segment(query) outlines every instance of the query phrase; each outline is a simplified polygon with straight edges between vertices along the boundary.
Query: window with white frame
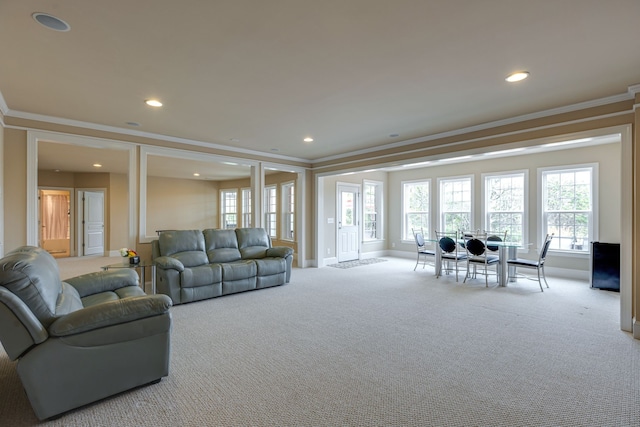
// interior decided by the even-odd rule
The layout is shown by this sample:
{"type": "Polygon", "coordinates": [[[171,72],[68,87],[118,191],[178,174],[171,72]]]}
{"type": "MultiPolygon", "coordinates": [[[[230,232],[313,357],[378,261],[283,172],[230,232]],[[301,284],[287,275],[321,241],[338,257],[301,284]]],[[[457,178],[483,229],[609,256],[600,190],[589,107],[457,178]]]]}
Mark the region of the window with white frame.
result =
{"type": "Polygon", "coordinates": [[[252,203],[251,194],[252,196],[251,189],[242,189],[242,199],[241,197],[242,205],[241,204],[242,211],[242,227],[252,227],[252,203]]]}
{"type": "Polygon", "coordinates": [[[459,177],[455,178],[440,179],[439,184],[440,190],[439,194],[440,204],[440,229],[443,231],[452,232],[461,230],[466,231],[471,230],[472,208],[472,177],[459,177]]]}
{"type": "Polygon", "coordinates": [[[282,222],[283,220],[282,229],[282,234],[281,239],[294,241],[295,211],[295,187],[293,182],[282,184],[281,188],[282,192],[282,222]]]}
{"type": "Polygon", "coordinates": [[[594,207],[595,190],[594,181],[595,165],[581,167],[558,169],[544,169],[540,170],[542,197],[542,236],[553,233],[554,237],[551,243],[550,249],[578,252],[589,252],[589,242],[594,239],[594,207]]]}
{"type": "Polygon", "coordinates": [[[226,229],[235,229],[237,226],[237,190],[221,190],[221,222],[222,220],[221,228],[226,229]]]}
{"type": "Polygon", "coordinates": [[[364,233],[363,240],[366,241],[377,240],[382,239],[382,182],[366,181],[364,183],[363,212],[363,221],[364,233]]]}
{"type": "Polygon", "coordinates": [[[276,238],[276,226],[277,208],[277,204],[276,187],[274,186],[264,187],[264,206],[265,228],[271,238],[276,238]]]}
{"type": "Polygon", "coordinates": [[[402,182],[403,212],[403,238],[406,240],[414,240],[413,231],[423,230],[425,236],[429,236],[430,232],[429,227],[430,220],[429,216],[430,196],[430,180],[424,180],[426,181],[402,182]]]}
{"type": "Polygon", "coordinates": [[[526,239],[525,216],[525,201],[527,200],[526,181],[526,172],[484,175],[485,216],[484,221],[485,229],[495,232],[507,232],[507,240],[511,242],[516,242],[523,245],[526,239]]]}

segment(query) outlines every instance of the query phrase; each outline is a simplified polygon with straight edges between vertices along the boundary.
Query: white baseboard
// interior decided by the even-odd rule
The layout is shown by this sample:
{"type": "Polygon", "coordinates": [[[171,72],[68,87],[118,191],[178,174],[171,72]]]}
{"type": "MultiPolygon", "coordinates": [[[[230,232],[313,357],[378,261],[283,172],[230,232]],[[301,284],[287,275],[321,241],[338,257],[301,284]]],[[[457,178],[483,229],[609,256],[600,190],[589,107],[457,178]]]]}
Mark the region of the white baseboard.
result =
{"type": "Polygon", "coordinates": [[[569,269],[554,267],[545,267],[545,274],[548,276],[571,279],[576,280],[583,280],[588,282],[590,279],[590,275],[589,271],[581,270],[569,269]]]}

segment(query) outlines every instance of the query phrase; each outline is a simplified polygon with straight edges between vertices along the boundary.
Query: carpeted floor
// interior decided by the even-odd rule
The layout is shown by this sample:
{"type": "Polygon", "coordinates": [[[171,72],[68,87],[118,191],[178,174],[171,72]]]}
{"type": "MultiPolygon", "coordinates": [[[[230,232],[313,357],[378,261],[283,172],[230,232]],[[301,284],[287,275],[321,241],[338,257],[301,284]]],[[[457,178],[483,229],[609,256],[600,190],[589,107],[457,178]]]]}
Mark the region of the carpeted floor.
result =
{"type": "MultiPolygon", "coordinates": [[[[635,426],[640,425],[640,342],[619,329],[619,294],[590,289],[587,283],[549,278],[550,288],[541,293],[536,282],[520,281],[505,288],[485,288],[484,279],[456,283],[452,275],[435,279],[432,269],[412,271],[416,261],[389,258],[387,262],[372,264],[365,268],[341,269],[330,268],[295,270],[288,285],[173,307],[172,356],[170,375],[158,384],[134,390],[72,412],[45,425],[60,426],[635,426]]],[[[11,361],[0,350],[0,426],[27,426],[37,424],[11,361]]]]}

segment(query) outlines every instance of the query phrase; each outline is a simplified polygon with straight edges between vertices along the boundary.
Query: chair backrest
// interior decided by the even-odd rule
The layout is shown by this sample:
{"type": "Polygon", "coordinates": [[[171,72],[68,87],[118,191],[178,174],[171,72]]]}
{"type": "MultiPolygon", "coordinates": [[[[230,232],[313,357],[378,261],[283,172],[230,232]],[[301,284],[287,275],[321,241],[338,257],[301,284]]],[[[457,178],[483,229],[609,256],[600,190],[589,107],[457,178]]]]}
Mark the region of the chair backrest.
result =
{"type": "Polygon", "coordinates": [[[458,245],[455,243],[458,239],[458,232],[443,232],[435,231],[439,246],[442,251],[446,253],[450,253],[457,252],[458,245]]]}
{"type": "Polygon", "coordinates": [[[469,255],[477,257],[485,255],[487,247],[486,244],[487,237],[486,234],[474,234],[470,239],[466,240],[465,246],[467,251],[469,255]]]}
{"type": "Polygon", "coordinates": [[[424,249],[425,245],[423,230],[424,229],[420,229],[417,233],[412,227],[412,232],[414,235],[414,237],[417,247],[418,250],[424,249]]]}
{"type": "Polygon", "coordinates": [[[499,245],[492,245],[488,242],[502,242],[506,241],[507,235],[507,231],[501,232],[489,231],[485,230],[485,234],[487,235],[487,249],[491,251],[495,252],[499,250],[499,245]]]}
{"type": "Polygon", "coordinates": [[[554,234],[553,233],[551,234],[547,234],[545,241],[542,246],[539,256],[539,262],[540,264],[544,263],[545,260],[554,234]]]}

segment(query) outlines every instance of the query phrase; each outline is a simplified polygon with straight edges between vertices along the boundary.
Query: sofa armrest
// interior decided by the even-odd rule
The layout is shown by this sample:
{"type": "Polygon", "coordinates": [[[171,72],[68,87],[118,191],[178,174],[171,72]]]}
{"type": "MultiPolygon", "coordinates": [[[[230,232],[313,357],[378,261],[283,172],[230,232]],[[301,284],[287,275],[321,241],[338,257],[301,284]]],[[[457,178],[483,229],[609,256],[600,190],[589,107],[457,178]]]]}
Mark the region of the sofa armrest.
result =
{"type": "Polygon", "coordinates": [[[166,256],[162,256],[154,259],[153,261],[157,268],[165,269],[165,270],[169,269],[173,269],[178,271],[183,272],[185,268],[182,262],[172,257],[166,256]]]}
{"type": "Polygon", "coordinates": [[[285,258],[288,256],[293,254],[293,249],[289,247],[281,246],[277,246],[279,247],[275,247],[267,249],[266,254],[267,257],[278,257],[285,258]]]}
{"type": "Polygon", "coordinates": [[[166,313],[172,305],[170,298],[165,295],[150,295],[145,296],[126,298],[92,306],[75,311],[54,321],[49,328],[49,335],[59,337],[72,335],[115,325],[129,322],[166,313]]]}
{"type": "Polygon", "coordinates": [[[81,275],[65,280],[64,281],[72,286],[77,290],[80,298],[104,292],[112,291],[129,286],[138,286],[138,275],[133,269],[123,268],[121,269],[113,269],[81,275]]]}

